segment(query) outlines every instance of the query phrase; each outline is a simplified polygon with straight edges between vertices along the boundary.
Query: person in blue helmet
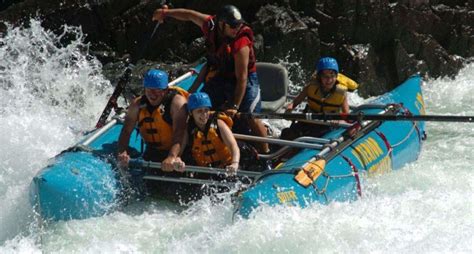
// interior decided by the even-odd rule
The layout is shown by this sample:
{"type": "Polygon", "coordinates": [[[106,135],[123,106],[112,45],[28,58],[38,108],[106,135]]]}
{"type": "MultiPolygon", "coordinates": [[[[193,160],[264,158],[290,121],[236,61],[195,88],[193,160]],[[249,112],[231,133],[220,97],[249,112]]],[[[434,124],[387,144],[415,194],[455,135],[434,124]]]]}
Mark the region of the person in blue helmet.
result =
{"type": "MultiPolygon", "coordinates": [[[[357,87],[356,83],[350,79],[344,76],[339,76],[339,67],[336,59],[329,57],[323,57],[317,62],[315,74],[313,73],[310,80],[300,93],[294,99],[287,107],[287,112],[291,112],[295,108],[305,99],[307,99],[307,106],[304,111],[311,113],[349,113],[349,106],[347,96],[348,87],[352,88],[357,87]]],[[[331,129],[327,126],[316,126],[315,124],[300,122],[294,122],[290,127],[282,130],[281,138],[291,140],[300,136],[311,136],[318,137],[323,135],[331,129]]]]}
{"type": "Polygon", "coordinates": [[[118,142],[118,157],[119,165],[126,168],[130,159],[128,150],[130,137],[134,128],[138,128],[141,136],[146,144],[146,148],[143,154],[143,159],[158,162],[162,162],[162,171],[167,172],[184,170],[184,162],[180,159],[181,145],[185,131],[187,116],[186,106],[188,93],[180,88],[168,87],[168,76],[166,72],[160,70],[152,69],[145,74],[143,83],[145,91],[145,94],[135,99],[128,108],[123,127],[120,134],[118,142]]]}
{"type": "Polygon", "coordinates": [[[225,114],[221,113],[214,113],[210,111],[212,106],[211,101],[207,93],[201,92],[190,94],[187,106],[188,111],[191,117],[189,118],[187,136],[186,140],[190,145],[192,157],[195,163],[200,166],[208,166],[221,168],[225,168],[230,172],[236,172],[239,166],[240,158],[240,151],[231,129],[233,123],[231,118],[225,114]]]}
{"type": "MultiPolygon", "coordinates": [[[[213,110],[220,110],[232,117],[236,116],[237,112],[243,112],[247,113],[260,112],[261,108],[261,93],[256,68],[256,59],[253,30],[245,22],[238,8],[232,5],[223,5],[216,15],[209,15],[192,10],[179,8],[175,9],[170,9],[166,6],[156,10],[153,15],[153,21],[163,22],[165,18],[171,18],[183,21],[191,21],[200,28],[206,41],[207,51],[207,62],[202,68],[198,76],[189,90],[191,93],[196,91],[204,81],[202,91],[208,93],[213,103],[213,110]]],[[[267,129],[261,120],[256,118],[235,118],[237,127],[233,130],[247,134],[247,132],[257,136],[266,137],[267,129]]],[[[265,153],[269,152],[268,144],[261,142],[258,146],[260,152],[265,153]]]]}
{"type": "Polygon", "coordinates": [[[263,165],[259,163],[257,151],[251,146],[246,143],[236,141],[231,129],[233,124],[232,118],[222,112],[211,112],[212,104],[208,94],[203,92],[198,92],[190,95],[187,106],[190,117],[188,120],[188,125],[184,143],[188,145],[192,159],[192,163],[201,166],[206,166],[220,168],[224,168],[230,173],[235,173],[239,168],[257,170],[261,170],[263,165]]]}

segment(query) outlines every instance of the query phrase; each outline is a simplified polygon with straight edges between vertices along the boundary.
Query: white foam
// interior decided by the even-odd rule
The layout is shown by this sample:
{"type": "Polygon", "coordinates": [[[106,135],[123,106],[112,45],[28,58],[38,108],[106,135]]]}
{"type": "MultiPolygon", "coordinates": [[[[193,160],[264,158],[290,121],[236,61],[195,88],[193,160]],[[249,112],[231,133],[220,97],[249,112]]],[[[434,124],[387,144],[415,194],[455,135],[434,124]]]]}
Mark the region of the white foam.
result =
{"type": "MultiPolygon", "coordinates": [[[[227,197],[222,204],[213,205],[209,199],[200,200],[183,213],[182,208],[162,203],[144,203],[104,217],[58,223],[46,229],[41,236],[37,232],[27,200],[27,186],[38,169],[45,165],[48,159],[75,142],[80,136],[75,130],[86,130],[94,124],[111,90],[110,84],[100,75],[100,65],[94,60],[88,60],[79,48],[86,47],[80,38],[64,48],[53,48],[56,38],[42,29],[38,21],[33,21],[30,29],[10,29],[6,38],[0,38],[0,56],[10,64],[0,63],[0,113],[2,120],[0,127],[0,197],[2,204],[0,211],[0,253],[38,252],[65,253],[224,253],[309,253],[313,252],[348,253],[386,252],[395,253],[414,252],[427,253],[472,253],[474,229],[473,221],[473,163],[474,131],[472,123],[427,123],[428,139],[424,145],[420,159],[401,170],[375,178],[363,179],[364,199],[350,203],[334,203],[327,206],[315,204],[306,209],[291,207],[262,207],[251,219],[232,222],[232,205],[227,197]],[[38,47],[33,42],[50,49],[51,53],[37,56],[38,47]],[[13,54],[6,52],[22,46],[25,53],[13,54]],[[74,65],[64,65],[73,57],[79,59],[74,65]]],[[[445,79],[429,80],[423,89],[427,111],[431,114],[456,114],[473,115],[474,65],[471,64],[462,70],[455,80],[445,79]]]]}

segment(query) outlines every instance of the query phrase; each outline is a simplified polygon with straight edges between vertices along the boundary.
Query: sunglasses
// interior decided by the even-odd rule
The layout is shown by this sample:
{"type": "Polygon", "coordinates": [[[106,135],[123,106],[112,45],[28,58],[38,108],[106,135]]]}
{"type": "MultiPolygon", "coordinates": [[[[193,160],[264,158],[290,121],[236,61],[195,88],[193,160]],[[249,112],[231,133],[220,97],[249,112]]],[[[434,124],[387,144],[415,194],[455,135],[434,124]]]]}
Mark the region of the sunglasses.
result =
{"type": "Polygon", "coordinates": [[[227,23],[226,23],[231,29],[235,29],[241,27],[242,23],[231,24],[227,23]]]}

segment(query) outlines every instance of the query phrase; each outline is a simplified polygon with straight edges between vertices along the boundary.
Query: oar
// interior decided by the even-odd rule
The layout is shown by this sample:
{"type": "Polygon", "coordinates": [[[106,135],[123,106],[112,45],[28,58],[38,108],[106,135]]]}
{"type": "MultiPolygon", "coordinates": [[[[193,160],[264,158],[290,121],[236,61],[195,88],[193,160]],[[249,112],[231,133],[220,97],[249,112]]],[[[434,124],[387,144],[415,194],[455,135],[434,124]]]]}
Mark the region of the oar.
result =
{"type": "Polygon", "coordinates": [[[118,82],[101,115],[99,118],[98,122],[96,124],[96,128],[99,128],[103,126],[106,122],[113,108],[115,110],[118,108],[117,101],[119,97],[123,91],[125,87],[129,82],[132,70],[131,69],[130,64],[127,63],[127,66],[124,73],[123,73],[118,82]]]}
{"type": "MultiPolygon", "coordinates": [[[[189,184],[208,185],[220,187],[226,187],[230,189],[234,188],[236,186],[236,182],[223,182],[212,180],[203,179],[199,179],[183,177],[173,177],[161,176],[149,175],[145,175],[142,179],[148,180],[159,181],[170,182],[185,183],[189,184]]],[[[241,187],[245,188],[249,184],[245,184],[239,183],[240,187],[241,187]]]]}
{"type": "MultiPolygon", "coordinates": [[[[207,167],[195,166],[187,165],[185,168],[185,172],[204,173],[209,174],[222,175],[229,174],[225,169],[219,168],[207,167]]],[[[161,169],[161,163],[142,160],[130,160],[129,165],[132,168],[148,168],[161,169]]],[[[237,170],[235,175],[239,176],[254,177],[260,176],[262,174],[261,172],[241,170],[237,170]]]]}
{"type": "MultiPolygon", "coordinates": [[[[96,128],[102,127],[106,122],[112,110],[112,109],[117,110],[118,106],[117,105],[117,100],[122,93],[125,88],[125,86],[129,83],[132,70],[131,65],[128,58],[125,71],[119,79],[118,83],[115,88],[104,109],[96,124],[96,128]]],[[[150,36],[145,41],[144,45],[138,47],[139,51],[135,58],[136,61],[141,58],[146,50],[149,48],[150,43],[158,29],[161,23],[157,23],[152,31],[150,36]]]]}
{"type": "Polygon", "coordinates": [[[349,128],[353,126],[353,124],[342,122],[338,122],[334,121],[330,122],[321,120],[312,120],[300,119],[297,121],[301,122],[316,125],[321,125],[325,126],[336,127],[349,128]]]}
{"type": "Polygon", "coordinates": [[[474,116],[466,116],[444,115],[406,115],[402,114],[398,115],[390,115],[368,114],[360,113],[354,114],[324,113],[326,114],[318,113],[252,113],[250,114],[240,114],[250,117],[269,119],[303,120],[320,120],[324,121],[331,120],[339,120],[362,121],[366,120],[383,121],[424,121],[447,122],[474,122],[474,116]]]}
{"type": "Polygon", "coordinates": [[[150,37],[150,40],[153,38],[156,32],[160,25],[159,21],[155,26],[152,33],[150,37]]]}

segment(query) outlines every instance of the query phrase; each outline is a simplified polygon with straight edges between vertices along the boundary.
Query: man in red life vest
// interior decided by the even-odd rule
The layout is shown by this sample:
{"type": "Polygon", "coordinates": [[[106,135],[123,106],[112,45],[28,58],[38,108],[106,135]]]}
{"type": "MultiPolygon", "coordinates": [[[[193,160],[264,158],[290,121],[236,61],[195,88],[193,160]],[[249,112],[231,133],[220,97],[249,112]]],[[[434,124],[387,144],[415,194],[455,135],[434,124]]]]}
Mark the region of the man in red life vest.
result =
{"type": "MultiPolygon", "coordinates": [[[[192,93],[196,91],[201,83],[205,83],[202,91],[210,95],[214,110],[222,110],[231,117],[235,116],[238,111],[248,113],[261,111],[261,104],[260,88],[256,71],[256,59],[253,45],[254,41],[252,29],[244,23],[240,12],[234,5],[226,5],[214,16],[187,9],[169,9],[165,6],[155,11],[153,15],[153,21],[161,22],[168,17],[184,21],[191,21],[200,27],[205,37],[208,51],[206,64],[201,70],[197,79],[188,91],[192,93]]],[[[262,137],[266,137],[266,129],[263,123],[258,119],[249,119],[248,123],[252,133],[262,137]]],[[[259,148],[259,152],[269,152],[268,144],[262,144],[259,148]]]]}

